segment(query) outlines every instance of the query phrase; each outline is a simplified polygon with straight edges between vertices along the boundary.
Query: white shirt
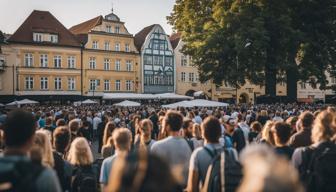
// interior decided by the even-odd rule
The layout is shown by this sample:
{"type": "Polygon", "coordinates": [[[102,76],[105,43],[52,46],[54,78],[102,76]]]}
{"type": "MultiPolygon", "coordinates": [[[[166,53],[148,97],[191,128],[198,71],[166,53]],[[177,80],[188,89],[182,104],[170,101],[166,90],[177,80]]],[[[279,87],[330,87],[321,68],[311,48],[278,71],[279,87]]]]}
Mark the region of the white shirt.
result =
{"type": "Polygon", "coordinates": [[[98,124],[102,122],[101,118],[97,117],[94,117],[93,122],[93,129],[96,130],[97,130],[98,126],[98,124]]]}

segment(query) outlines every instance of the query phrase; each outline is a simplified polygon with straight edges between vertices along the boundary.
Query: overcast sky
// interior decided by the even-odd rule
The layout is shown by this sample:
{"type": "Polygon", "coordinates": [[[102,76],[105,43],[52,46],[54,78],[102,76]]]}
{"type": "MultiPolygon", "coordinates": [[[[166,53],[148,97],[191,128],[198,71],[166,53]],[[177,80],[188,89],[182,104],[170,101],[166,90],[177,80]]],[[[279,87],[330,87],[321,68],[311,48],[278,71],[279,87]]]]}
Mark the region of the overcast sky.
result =
{"type": "Polygon", "coordinates": [[[113,2],[114,11],[125,24],[130,33],[135,34],[143,28],[152,24],[161,24],[168,34],[172,34],[171,26],[167,24],[166,16],[168,16],[172,10],[175,0],[0,0],[0,30],[6,33],[14,33],[16,29],[20,26],[33,10],[42,10],[49,11],[64,25],[68,28],[72,26],[100,15],[106,15],[111,12],[112,2],[113,2]]]}

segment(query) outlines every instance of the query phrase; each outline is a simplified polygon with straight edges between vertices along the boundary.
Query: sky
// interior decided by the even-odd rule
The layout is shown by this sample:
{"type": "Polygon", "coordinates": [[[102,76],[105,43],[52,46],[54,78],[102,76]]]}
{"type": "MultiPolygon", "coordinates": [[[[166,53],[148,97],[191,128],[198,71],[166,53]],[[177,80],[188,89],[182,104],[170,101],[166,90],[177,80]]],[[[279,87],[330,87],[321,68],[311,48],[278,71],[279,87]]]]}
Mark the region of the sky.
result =
{"type": "Polygon", "coordinates": [[[130,33],[135,34],[145,27],[154,24],[160,24],[165,30],[167,34],[172,34],[172,27],[167,23],[166,16],[170,15],[176,0],[0,0],[0,30],[6,33],[12,34],[20,26],[33,10],[42,10],[51,12],[65,27],[69,28],[72,26],[93,18],[100,15],[104,16],[110,13],[113,3],[114,12],[125,23],[126,27],[130,33]]]}

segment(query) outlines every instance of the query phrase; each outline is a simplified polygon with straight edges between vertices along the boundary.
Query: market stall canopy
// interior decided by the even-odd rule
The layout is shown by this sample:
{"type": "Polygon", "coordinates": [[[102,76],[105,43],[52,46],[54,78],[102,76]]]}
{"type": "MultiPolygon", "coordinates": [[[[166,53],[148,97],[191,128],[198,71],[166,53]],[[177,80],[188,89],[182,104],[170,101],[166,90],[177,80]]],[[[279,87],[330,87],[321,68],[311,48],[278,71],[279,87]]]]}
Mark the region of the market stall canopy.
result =
{"type": "Polygon", "coordinates": [[[141,99],[156,99],[158,98],[154,96],[156,95],[150,94],[144,94],[128,93],[104,93],[103,98],[105,100],[119,100],[132,99],[136,100],[141,99]]]}
{"type": "Polygon", "coordinates": [[[187,103],[190,101],[181,101],[179,102],[178,102],[166,105],[162,105],[163,108],[177,109],[175,108],[179,107],[194,107],[187,103]]]}
{"type": "Polygon", "coordinates": [[[196,91],[198,92],[194,92],[193,96],[196,97],[200,97],[200,96],[205,94],[204,91],[196,91]]]}
{"type": "Polygon", "coordinates": [[[220,102],[207,100],[201,99],[195,99],[197,100],[192,100],[188,102],[188,104],[194,107],[226,107],[230,105],[228,103],[224,103],[220,102]]]}
{"type": "Polygon", "coordinates": [[[97,104],[98,102],[88,99],[81,102],[83,104],[97,104]]]}
{"type": "Polygon", "coordinates": [[[8,106],[16,106],[14,105],[18,106],[19,104],[19,102],[18,101],[14,101],[5,105],[8,106]]]}
{"type": "Polygon", "coordinates": [[[164,93],[162,94],[158,94],[154,95],[158,98],[156,99],[173,99],[184,100],[193,99],[193,97],[186,96],[184,95],[180,95],[173,93],[164,93]]]}
{"type": "Polygon", "coordinates": [[[24,99],[17,102],[22,105],[31,104],[38,104],[39,102],[32,100],[26,99],[24,99]]]}
{"type": "Polygon", "coordinates": [[[114,104],[115,106],[126,107],[137,107],[141,105],[141,103],[131,101],[127,100],[126,100],[124,101],[123,101],[119,103],[114,104]]]}
{"type": "Polygon", "coordinates": [[[0,103],[0,107],[6,106],[4,104],[0,103]]]}

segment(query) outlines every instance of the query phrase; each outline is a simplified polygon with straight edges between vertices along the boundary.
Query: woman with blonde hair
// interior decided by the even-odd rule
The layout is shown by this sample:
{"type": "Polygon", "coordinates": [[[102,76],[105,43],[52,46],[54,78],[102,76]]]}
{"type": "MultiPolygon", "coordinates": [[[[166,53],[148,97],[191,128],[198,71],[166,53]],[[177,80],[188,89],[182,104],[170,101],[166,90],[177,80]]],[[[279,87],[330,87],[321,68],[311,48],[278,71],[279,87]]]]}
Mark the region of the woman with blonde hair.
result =
{"type": "Polygon", "coordinates": [[[263,128],[262,132],[261,133],[261,138],[260,143],[264,143],[270,145],[270,146],[274,146],[275,145],[272,129],[273,125],[274,127],[275,122],[270,120],[268,121],[267,121],[263,128]]]}
{"type": "Polygon", "coordinates": [[[114,145],[112,136],[110,136],[107,141],[107,143],[103,146],[101,152],[103,160],[104,159],[113,155],[114,153],[114,145]]]}
{"type": "Polygon", "coordinates": [[[98,175],[97,171],[93,166],[93,157],[88,141],[83,137],[77,137],[71,144],[67,159],[69,162],[74,168],[72,180],[72,190],[73,192],[82,191],[93,191],[93,192],[97,190],[97,175],[98,175]]]}
{"type": "Polygon", "coordinates": [[[149,119],[145,119],[140,121],[139,126],[140,135],[135,138],[134,144],[136,148],[139,148],[140,145],[146,146],[149,150],[151,147],[155,142],[152,138],[151,140],[151,136],[153,128],[153,124],[151,120],[149,119]]]}
{"type": "Polygon", "coordinates": [[[33,146],[30,152],[31,159],[36,162],[37,162],[46,167],[53,168],[54,166],[54,161],[50,139],[45,131],[36,131],[33,141],[33,146]]]}
{"type": "Polygon", "coordinates": [[[292,157],[293,165],[298,168],[301,176],[301,179],[304,184],[306,188],[307,192],[320,191],[336,191],[336,186],[335,182],[336,178],[336,168],[335,164],[336,158],[336,146],[333,140],[336,130],[336,114],[328,110],[324,110],[318,114],[314,122],[312,132],[312,138],[313,144],[308,147],[300,148],[296,149],[292,157]]]}
{"type": "Polygon", "coordinates": [[[102,145],[104,146],[108,144],[109,137],[111,137],[113,132],[116,127],[115,123],[110,121],[111,122],[108,122],[105,126],[103,138],[103,142],[102,145]]]}

